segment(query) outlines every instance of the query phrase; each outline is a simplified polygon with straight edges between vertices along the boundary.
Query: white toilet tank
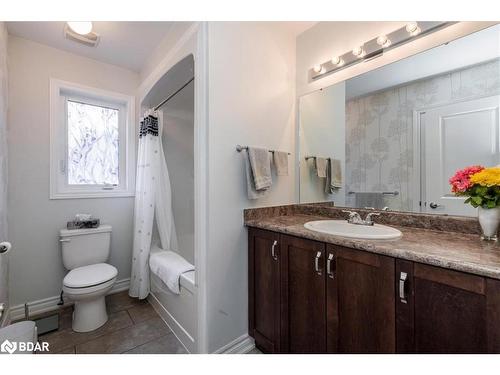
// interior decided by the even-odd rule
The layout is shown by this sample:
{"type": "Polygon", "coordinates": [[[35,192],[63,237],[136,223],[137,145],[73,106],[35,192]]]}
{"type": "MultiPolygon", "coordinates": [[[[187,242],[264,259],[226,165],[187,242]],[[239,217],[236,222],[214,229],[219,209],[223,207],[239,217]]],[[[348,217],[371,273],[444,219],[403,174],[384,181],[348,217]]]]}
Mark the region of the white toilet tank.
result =
{"type": "Polygon", "coordinates": [[[60,240],[62,247],[62,253],[63,263],[66,269],[71,270],[78,267],[100,263],[105,263],[109,256],[112,227],[108,225],[102,225],[97,228],[79,229],[70,230],[64,229],[60,229],[60,240]]]}

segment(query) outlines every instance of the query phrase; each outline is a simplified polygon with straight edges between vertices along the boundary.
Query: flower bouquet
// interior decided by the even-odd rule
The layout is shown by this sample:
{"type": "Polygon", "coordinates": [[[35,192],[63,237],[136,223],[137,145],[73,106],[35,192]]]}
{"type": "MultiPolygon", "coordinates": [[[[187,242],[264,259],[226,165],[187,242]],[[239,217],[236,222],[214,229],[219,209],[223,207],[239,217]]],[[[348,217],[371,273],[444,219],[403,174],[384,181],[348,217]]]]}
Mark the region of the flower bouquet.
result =
{"type": "Polygon", "coordinates": [[[464,203],[469,204],[478,209],[478,217],[483,233],[482,238],[486,240],[497,240],[497,232],[500,221],[500,167],[485,168],[481,166],[471,166],[464,169],[457,171],[454,176],[450,178],[449,182],[452,187],[452,191],[455,195],[468,197],[464,203]]]}

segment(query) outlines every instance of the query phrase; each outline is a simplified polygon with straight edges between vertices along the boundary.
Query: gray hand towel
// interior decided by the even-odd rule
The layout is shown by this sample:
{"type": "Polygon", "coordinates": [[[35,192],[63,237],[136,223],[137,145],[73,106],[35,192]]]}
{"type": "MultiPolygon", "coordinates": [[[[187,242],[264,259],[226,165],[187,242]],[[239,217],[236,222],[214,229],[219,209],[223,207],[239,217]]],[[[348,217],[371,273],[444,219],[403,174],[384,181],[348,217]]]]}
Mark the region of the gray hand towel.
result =
{"type": "Polygon", "coordinates": [[[247,186],[247,193],[248,199],[253,200],[260,198],[268,194],[269,189],[259,190],[259,191],[255,189],[254,181],[251,168],[249,157],[249,153],[245,150],[244,160],[245,158],[245,167],[247,186]]]}
{"type": "Polygon", "coordinates": [[[265,149],[250,147],[248,147],[248,152],[249,158],[254,184],[256,190],[265,190],[269,188],[272,184],[270,161],[269,151],[265,149]]]}
{"type": "Polygon", "coordinates": [[[279,176],[288,176],[288,153],[286,152],[278,151],[274,151],[273,155],[273,159],[276,170],[276,174],[279,176]]]}
{"type": "Polygon", "coordinates": [[[342,182],[341,165],[340,160],[336,159],[329,159],[327,165],[327,173],[325,185],[325,193],[330,194],[334,193],[338,189],[342,188],[342,182]]]}
{"type": "Polygon", "coordinates": [[[325,158],[316,157],[315,160],[317,175],[319,177],[326,177],[327,163],[327,159],[325,158]]]}

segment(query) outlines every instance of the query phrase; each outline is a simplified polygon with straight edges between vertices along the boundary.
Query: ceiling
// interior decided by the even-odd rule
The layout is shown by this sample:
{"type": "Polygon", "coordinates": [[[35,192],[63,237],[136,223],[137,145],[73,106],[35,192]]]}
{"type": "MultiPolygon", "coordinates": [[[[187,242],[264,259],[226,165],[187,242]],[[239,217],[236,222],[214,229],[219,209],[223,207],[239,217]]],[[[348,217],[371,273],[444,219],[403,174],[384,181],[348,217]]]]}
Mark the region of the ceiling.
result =
{"type": "Polygon", "coordinates": [[[7,27],[9,34],[17,36],[90,58],[122,67],[136,72],[140,72],[146,61],[151,55],[156,47],[168,34],[174,22],[93,22],[95,32],[100,33],[100,41],[97,47],[89,47],[64,38],[63,31],[65,22],[7,22],[7,27]]]}
{"type": "MultiPolygon", "coordinates": [[[[89,47],[70,40],[66,39],[63,33],[65,22],[45,21],[47,22],[6,22],[9,34],[24,38],[56,48],[97,60],[126,68],[139,73],[145,65],[148,58],[152,55],[154,50],[173,28],[175,22],[93,22],[93,30],[100,35],[100,41],[97,47],[89,47]]],[[[313,26],[315,22],[300,22],[279,22],[285,31],[295,36],[313,26]]]]}

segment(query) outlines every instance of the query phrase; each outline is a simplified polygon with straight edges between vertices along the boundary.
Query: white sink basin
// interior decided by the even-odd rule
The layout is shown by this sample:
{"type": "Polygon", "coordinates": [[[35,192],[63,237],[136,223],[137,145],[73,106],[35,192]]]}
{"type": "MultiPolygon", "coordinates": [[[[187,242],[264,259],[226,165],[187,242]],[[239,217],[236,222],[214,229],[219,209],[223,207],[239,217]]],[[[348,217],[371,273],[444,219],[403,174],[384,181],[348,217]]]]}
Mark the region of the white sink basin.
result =
{"type": "Polygon", "coordinates": [[[311,230],[323,233],[357,239],[395,239],[401,237],[402,235],[401,231],[388,226],[377,224],[371,226],[351,224],[344,220],[322,220],[318,221],[305,222],[304,227],[311,230]]]}

